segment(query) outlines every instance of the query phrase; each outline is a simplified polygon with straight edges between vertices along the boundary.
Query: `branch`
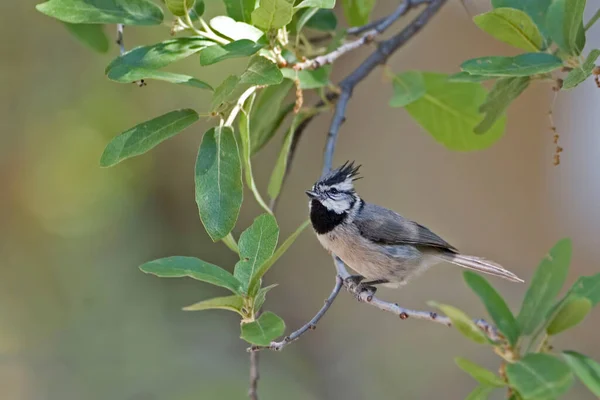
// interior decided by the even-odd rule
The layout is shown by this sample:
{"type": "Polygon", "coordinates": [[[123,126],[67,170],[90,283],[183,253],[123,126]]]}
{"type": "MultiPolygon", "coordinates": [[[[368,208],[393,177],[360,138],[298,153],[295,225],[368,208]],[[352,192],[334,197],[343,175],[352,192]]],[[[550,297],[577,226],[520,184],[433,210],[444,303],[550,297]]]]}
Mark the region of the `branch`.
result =
{"type": "Polygon", "coordinates": [[[260,377],[259,370],[259,352],[252,352],[250,355],[250,386],[248,392],[248,397],[252,400],[258,400],[258,381],[260,377]]]}
{"type": "Polygon", "coordinates": [[[268,346],[253,346],[248,349],[248,351],[255,352],[263,349],[267,349],[279,351],[296,340],[306,332],[316,329],[316,325],[328,310],[339,293],[344,283],[341,276],[337,274],[335,285],[331,293],[318,313],[307,323],[299,329],[283,339],[284,340],[278,342],[274,341],[268,346]]]}
{"type": "Polygon", "coordinates": [[[329,53],[297,64],[292,67],[296,70],[316,69],[324,65],[331,64],[344,54],[359,48],[370,43],[413,7],[419,4],[428,2],[432,0],[405,0],[392,14],[379,20],[360,28],[354,29],[354,34],[365,32],[359,39],[343,44],[335,50],[329,53]]]}
{"type": "MultiPolygon", "coordinates": [[[[120,54],[121,56],[125,54],[126,50],[124,40],[124,25],[122,24],[117,24],[117,37],[116,42],[119,47],[120,54]]],[[[140,87],[146,86],[146,82],[142,79],[138,81],[133,82],[135,83],[140,87]]]]}

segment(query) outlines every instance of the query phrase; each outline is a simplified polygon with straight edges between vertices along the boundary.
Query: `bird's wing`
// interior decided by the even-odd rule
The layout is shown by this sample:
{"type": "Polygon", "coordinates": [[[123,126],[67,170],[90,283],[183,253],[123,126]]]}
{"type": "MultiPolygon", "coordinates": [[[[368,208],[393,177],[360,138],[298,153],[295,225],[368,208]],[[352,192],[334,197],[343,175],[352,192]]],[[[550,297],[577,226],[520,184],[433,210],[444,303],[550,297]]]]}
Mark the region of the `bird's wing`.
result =
{"type": "Polygon", "coordinates": [[[387,245],[394,245],[407,244],[433,247],[448,250],[452,252],[457,252],[455,248],[427,228],[415,222],[405,218],[393,211],[373,204],[366,203],[359,214],[355,217],[354,222],[358,228],[362,236],[376,243],[387,245]]]}

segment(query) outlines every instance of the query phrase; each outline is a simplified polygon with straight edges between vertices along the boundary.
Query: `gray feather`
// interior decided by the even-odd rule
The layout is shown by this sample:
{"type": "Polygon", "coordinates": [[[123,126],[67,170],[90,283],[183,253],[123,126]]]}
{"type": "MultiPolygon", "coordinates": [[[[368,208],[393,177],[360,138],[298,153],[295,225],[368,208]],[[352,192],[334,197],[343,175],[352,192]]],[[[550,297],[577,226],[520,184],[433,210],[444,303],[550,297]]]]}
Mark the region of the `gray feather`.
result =
{"type": "Polygon", "coordinates": [[[364,207],[356,216],[353,222],[358,228],[362,236],[376,243],[384,245],[398,245],[407,244],[419,246],[428,246],[443,249],[453,253],[458,252],[455,248],[427,228],[415,222],[405,218],[393,211],[370,203],[365,203],[364,207]]]}

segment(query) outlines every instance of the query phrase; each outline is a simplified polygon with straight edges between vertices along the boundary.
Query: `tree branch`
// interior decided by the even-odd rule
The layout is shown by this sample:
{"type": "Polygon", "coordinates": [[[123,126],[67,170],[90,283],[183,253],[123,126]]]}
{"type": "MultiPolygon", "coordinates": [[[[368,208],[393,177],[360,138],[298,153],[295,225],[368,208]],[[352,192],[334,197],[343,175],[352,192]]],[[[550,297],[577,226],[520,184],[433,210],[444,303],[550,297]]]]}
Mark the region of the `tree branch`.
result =
{"type": "Polygon", "coordinates": [[[259,368],[259,352],[252,352],[250,355],[250,384],[248,392],[248,397],[252,400],[258,400],[258,390],[257,392],[259,377],[260,379],[259,368]]]}

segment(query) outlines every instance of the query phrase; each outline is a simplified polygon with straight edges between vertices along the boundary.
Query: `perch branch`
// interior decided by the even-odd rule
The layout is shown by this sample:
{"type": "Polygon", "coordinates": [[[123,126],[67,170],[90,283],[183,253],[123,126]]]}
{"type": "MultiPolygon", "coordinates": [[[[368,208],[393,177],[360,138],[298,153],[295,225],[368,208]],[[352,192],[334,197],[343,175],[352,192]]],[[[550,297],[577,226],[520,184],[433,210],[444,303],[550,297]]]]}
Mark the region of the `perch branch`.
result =
{"type": "Polygon", "coordinates": [[[316,69],[322,66],[334,63],[340,57],[347,53],[373,42],[374,39],[381,34],[412,8],[420,4],[429,2],[433,0],[405,0],[402,4],[398,6],[394,12],[388,16],[365,26],[361,28],[354,29],[354,35],[365,32],[359,39],[345,43],[330,53],[298,63],[293,67],[295,70],[316,69]]]}
{"type": "Polygon", "coordinates": [[[260,377],[259,370],[259,352],[252,352],[250,355],[250,384],[248,392],[248,397],[252,400],[258,400],[258,382],[260,377]]]}

